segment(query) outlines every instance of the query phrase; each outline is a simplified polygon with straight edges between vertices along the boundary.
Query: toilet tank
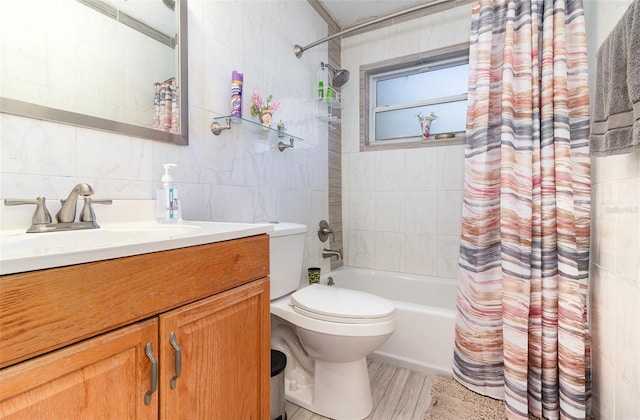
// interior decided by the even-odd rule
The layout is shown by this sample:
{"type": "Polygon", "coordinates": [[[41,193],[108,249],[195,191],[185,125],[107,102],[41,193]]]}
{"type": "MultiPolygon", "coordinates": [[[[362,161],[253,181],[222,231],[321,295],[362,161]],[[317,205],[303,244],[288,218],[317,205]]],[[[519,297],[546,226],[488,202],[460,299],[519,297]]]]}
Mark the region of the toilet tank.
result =
{"type": "Polygon", "coordinates": [[[270,252],[270,298],[272,300],[285,295],[299,288],[304,254],[305,236],[307,229],[306,225],[290,223],[278,223],[274,225],[274,231],[269,232],[270,252]]]}

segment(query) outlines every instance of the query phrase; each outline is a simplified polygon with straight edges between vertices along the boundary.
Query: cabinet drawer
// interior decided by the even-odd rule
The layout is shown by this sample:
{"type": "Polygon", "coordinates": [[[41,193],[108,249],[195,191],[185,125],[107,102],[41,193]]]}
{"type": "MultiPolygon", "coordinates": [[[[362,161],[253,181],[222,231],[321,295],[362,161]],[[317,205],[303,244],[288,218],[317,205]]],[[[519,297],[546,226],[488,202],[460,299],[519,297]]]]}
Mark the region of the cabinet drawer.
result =
{"type": "Polygon", "coordinates": [[[267,234],[252,237],[160,252],[72,266],[4,276],[0,277],[0,368],[15,363],[160,313],[248,282],[267,276],[269,271],[269,244],[267,234]]]}

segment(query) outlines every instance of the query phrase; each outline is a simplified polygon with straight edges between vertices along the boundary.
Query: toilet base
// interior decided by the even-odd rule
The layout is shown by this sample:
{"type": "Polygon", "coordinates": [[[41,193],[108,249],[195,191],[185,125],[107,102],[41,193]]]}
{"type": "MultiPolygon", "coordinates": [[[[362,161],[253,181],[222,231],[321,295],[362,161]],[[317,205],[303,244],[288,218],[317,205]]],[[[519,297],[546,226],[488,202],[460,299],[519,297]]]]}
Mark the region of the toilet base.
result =
{"type": "Polygon", "coordinates": [[[360,420],[365,418],[372,412],[373,404],[366,359],[364,357],[356,361],[338,363],[315,360],[314,379],[312,383],[307,385],[300,385],[285,375],[285,398],[295,404],[325,417],[342,420],[360,420]]]}

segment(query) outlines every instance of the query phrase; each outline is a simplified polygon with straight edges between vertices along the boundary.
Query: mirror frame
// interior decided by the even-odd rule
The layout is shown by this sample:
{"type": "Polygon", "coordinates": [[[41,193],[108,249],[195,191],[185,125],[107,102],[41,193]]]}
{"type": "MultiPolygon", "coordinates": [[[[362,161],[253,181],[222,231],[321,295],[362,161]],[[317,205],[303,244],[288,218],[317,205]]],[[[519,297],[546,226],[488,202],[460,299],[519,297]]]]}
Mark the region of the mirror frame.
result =
{"type": "Polygon", "coordinates": [[[4,97],[0,97],[0,112],[20,116],[72,125],[87,128],[136,137],[181,145],[188,145],[188,128],[189,124],[188,115],[188,53],[187,0],[176,0],[179,26],[178,37],[179,54],[177,63],[179,88],[180,114],[180,134],[176,134],[131,124],[49,107],[4,97]]]}

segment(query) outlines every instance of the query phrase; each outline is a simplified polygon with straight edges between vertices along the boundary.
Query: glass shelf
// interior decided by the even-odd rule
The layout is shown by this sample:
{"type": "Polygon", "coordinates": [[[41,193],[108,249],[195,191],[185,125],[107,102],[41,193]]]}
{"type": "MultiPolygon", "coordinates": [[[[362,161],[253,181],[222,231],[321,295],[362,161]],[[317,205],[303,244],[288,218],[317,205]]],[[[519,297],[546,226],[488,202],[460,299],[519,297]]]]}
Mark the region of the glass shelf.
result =
{"type": "Polygon", "coordinates": [[[334,115],[330,114],[319,114],[318,117],[319,120],[325,123],[334,124],[340,124],[341,122],[340,118],[334,115]]]}
{"type": "Polygon", "coordinates": [[[218,135],[224,130],[229,129],[235,126],[239,127],[241,126],[254,132],[269,137],[274,136],[296,141],[303,141],[303,138],[292,135],[285,131],[281,131],[276,128],[263,126],[263,125],[256,121],[230,116],[222,116],[218,117],[214,117],[211,127],[213,134],[218,135]]]}
{"type": "Polygon", "coordinates": [[[335,96],[330,99],[328,98],[316,98],[317,102],[326,106],[330,109],[337,109],[341,108],[341,96],[340,92],[334,91],[335,92],[335,96]]]}

